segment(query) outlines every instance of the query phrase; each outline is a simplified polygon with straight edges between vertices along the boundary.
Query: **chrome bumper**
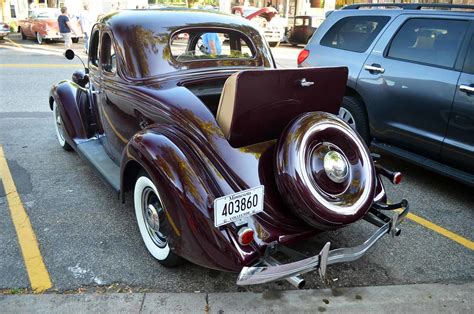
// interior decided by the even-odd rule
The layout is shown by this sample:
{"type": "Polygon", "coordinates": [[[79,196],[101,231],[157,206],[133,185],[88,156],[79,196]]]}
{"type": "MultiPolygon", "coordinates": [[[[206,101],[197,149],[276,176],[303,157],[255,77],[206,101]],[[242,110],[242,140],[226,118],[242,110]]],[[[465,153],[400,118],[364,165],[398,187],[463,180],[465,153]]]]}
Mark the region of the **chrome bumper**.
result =
{"type": "MultiPolygon", "coordinates": [[[[254,266],[248,267],[244,267],[240,273],[237,280],[237,285],[250,285],[266,283],[285,279],[300,289],[304,284],[304,280],[298,277],[299,275],[316,270],[318,270],[321,277],[325,276],[327,265],[345,262],[350,262],[358,259],[364,255],[374,244],[386,234],[390,234],[397,237],[400,233],[399,225],[403,220],[409,211],[408,201],[404,200],[397,204],[385,204],[375,203],[364,218],[367,221],[379,227],[377,231],[361,245],[350,248],[342,248],[330,250],[330,242],[326,243],[318,255],[306,258],[298,261],[285,264],[279,264],[275,259],[270,256],[265,256],[254,266]],[[401,208],[401,212],[397,211],[393,211],[393,218],[384,214],[379,210],[393,210],[401,208]]],[[[290,249],[286,248],[281,253],[289,255],[290,249]]]]}

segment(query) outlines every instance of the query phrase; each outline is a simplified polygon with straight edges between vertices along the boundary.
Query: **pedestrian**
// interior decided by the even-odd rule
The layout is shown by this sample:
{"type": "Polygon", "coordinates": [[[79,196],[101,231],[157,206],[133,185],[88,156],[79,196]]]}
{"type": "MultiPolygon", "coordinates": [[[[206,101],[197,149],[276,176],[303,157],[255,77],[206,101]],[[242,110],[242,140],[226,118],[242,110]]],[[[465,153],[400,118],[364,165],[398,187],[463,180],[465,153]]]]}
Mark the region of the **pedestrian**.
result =
{"type": "Polygon", "coordinates": [[[69,18],[67,14],[67,8],[65,7],[61,7],[61,15],[59,15],[58,20],[59,28],[61,36],[64,38],[66,50],[70,48],[72,44],[71,33],[73,29],[72,30],[71,24],[69,18]]]}
{"type": "Polygon", "coordinates": [[[204,46],[205,52],[206,54],[215,55],[220,55],[221,53],[222,48],[220,40],[217,33],[206,33],[201,36],[202,42],[204,46]]]}
{"type": "Polygon", "coordinates": [[[84,46],[85,52],[87,55],[88,51],[89,39],[89,34],[91,30],[90,27],[89,15],[88,6],[86,3],[83,7],[83,12],[82,10],[79,16],[79,20],[83,35],[84,35],[84,46]]]}

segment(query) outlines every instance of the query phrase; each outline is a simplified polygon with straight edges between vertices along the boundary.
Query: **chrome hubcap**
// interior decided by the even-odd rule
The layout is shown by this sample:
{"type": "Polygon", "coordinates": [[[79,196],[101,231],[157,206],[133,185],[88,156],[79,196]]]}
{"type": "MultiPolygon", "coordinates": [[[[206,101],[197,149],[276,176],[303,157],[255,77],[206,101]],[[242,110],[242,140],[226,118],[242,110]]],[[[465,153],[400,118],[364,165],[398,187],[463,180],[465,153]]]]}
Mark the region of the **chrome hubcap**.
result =
{"type": "Polygon", "coordinates": [[[158,247],[163,248],[167,245],[167,239],[160,230],[160,220],[162,223],[163,219],[164,211],[161,203],[158,197],[152,188],[148,187],[143,190],[142,196],[142,209],[144,221],[149,235],[152,240],[158,247]]]}
{"type": "Polygon", "coordinates": [[[356,130],[356,124],[354,119],[350,112],[346,109],[342,107],[340,107],[338,117],[342,119],[344,121],[351,126],[352,129],[356,130]]]}
{"type": "Polygon", "coordinates": [[[323,163],[325,172],[329,179],[336,183],[340,183],[345,181],[349,174],[349,166],[347,161],[343,155],[338,152],[334,151],[328,151],[324,157],[323,163]]]}
{"type": "Polygon", "coordinates": [[[160,223],[159,222],[158,212],[152,204],[149,204],[146,209],[145,212],[146,212],[146,216],[145,218],[150,228],[153,232],[159,232],[160,223]]]}

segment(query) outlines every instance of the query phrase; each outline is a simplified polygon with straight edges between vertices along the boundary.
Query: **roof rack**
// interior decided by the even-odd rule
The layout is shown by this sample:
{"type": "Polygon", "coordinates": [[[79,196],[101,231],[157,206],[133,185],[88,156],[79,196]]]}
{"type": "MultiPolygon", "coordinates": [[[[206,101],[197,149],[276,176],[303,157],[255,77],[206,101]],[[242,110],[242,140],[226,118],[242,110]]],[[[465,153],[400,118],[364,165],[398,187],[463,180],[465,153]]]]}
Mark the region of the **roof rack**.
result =
{"type": "Polygon", "coordinates": [[[433,4],[411,3],[379,3],[375,4],[356,4],[344,6],[342,9],[344,10],[351,9],[358,9],[366,7],[376,7],[393,8],[391,7],[399,8],[405,10],[420,10],[423,8],[428,8],[451,9],[467,9],[474,10],[474,6],[472,5],[445,4],[433,4]]]}

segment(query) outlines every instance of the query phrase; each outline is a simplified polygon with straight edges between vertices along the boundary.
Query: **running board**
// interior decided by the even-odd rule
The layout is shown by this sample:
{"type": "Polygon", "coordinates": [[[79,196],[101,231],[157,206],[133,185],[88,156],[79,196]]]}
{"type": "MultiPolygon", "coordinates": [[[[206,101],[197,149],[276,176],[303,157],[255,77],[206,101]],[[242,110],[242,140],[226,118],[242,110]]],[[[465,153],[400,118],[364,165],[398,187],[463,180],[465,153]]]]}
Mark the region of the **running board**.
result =
{"type": "Polygon", "coordinates": [[[100,176],[102,180],[113,188],[115,192],[119,193],[120,189],[120,167],[109,157],[99,139],[94,139],[84,142],[78,143],[76,149],[79,155],[84,159],[89,162],[91,166],[95,169],[100,176]]]}
{"type": "Polygon", "coordinates": [[[389,154],[393,155],[422,167],[438,173],[450,178],[454,179],[463,183],[474,187],[474,175],[468,173],[453,167],[447,165],[422,156],[412,152],[407,151],[401,148],[397,147],[384,143],[373,140],[371,146],[379,149],[389,154]]]}

